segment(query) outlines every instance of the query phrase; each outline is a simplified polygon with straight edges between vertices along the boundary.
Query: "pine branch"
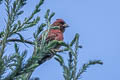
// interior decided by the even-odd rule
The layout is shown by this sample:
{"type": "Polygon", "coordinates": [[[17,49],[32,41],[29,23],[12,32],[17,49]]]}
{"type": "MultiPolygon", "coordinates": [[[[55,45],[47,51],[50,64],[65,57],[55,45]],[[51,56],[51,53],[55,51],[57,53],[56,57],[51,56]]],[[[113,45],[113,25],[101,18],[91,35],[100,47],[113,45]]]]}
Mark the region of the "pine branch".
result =
{"type": "Polygon", "coordinates": [[[0,79],[1,79],[3,74],[5,73],[5,69],[4,60],[0,59],[0,65],[1,63],[0,68],[0,79]]]}
{"type": "MultiPolygon", "coordinates": [[[[30,77],[32,74],[35,68],[42,64],[53,57],[54,56],[54,52],[51,52],[51,50],[52,46],[55,46],[53,45],[50,45],[46,43],[46,38],[49,31],[50,27],[50,21],[49,21],[51,17],[52,19],[53,15],[54,16],[52,12],[52,16],[52,18],[51,16],[50,14],[49,16],[50,9],[48,12],[48,9],[46,13],[48,18],[46,18],[46,24],[42,24],[40,27],[39,29],[38,27],[37,33],[34,33],[35,40],[34,44],[35,42],[35,46],[33,55],[31,59],[36,56],[38,56],[36,58],[36,62],[39,64],[33,68],[33,70],[27,73],[26,74],[27,78],[30,79],[30,77]],[[46,26],[47,24],[47,30],[48,32],[42,33],[42,38],[41,43],[39,43],[38,38],[38,36],[43,27],[46,26]]],[[[55,44],[60,44],[58,41],[56,42],[52,42],[55,44]]],[[[31,64],[32,65],[35,65],[33,64],[30,63],[30,64],[28,63],[26,64],[28,64],[26,67],[28,68],[29,67],[27,66],[31,64]]]]}
{"type": "MultiPolygon", "coordinates": [[[[11,42],[15,42],[13,43],[17,42],[26,43],[34,45],[34,42],[29,41],[24,39],[22,35],[19,33],[17,33],[26,29],[34,26],[40,21],[40,17],[38,16],[37,18],[33,19],[34,15],[38,13],[39,11],[40,13],[40,11],[39,7],[43,4],[44,0],[40,0],[40,1],[33,12],[30,16],[30,17],[24,19],[24,21],[22,24],[20,20],[19,19],[17,23],[15,23],[15,22],[22,13],[23,15],[23,12],[25,12],[20,9],[26,4],[26,0],[17,0],[13,1],[13,5],[11,5],[11,1],[9,0],[5,0],[6,9],[8,18],[6,21],[5,19],[6,23],[6,27],[5,31],[0,32],[0,39],[1,37],[0,44],[1,48],[0,55],[1,59],[4,53],[4,50],[7,44],[5,43],[11,42]],[[14,34],[19,36],[20,39],[13,38],[11,40],[10,38],[13,34],[14,36],[14,34]]],[[[10,74],[5,77],[4,78],[0,76],[0,79],[7,80],[11,80],[19,78],[24,78],[20,76],[22,76],[22,75],[27,73],[31,71],[32,70],[33,72],[35,68],[38,67],[38,63],[37,65],[35,64],[32,65],[32,64],[26,68],[22,65],[26,65],[28,64],[23,64],[24,62],[22,61],[26,58],[24,56],[20,55],[21,54],[17,51],[19,50],[17,46],[15,46],[15,51],[16,51],[15,55],[12,55],[12,56],[8,58],[9,57],[4,58],[3,56],[3,60],[6,60],[2,62],[0,62],[2,64],[3,62],[3,67],[1,64],[0,68],[1,70],[0,74],[3,75],[5,70],[8,68],[12,71],[10,74]],[[6,66],[5,68],[4,70],[4,66],[6,66]],[[13,69],[16,68],[15,70],[13,69]]],[[[39,34],[42,30],[40,31],[39,29],[39,34]]],[[[36,59],[35,57],[34,61],[36,59]]]]}
{"type": "Polygon", "coordinates": [[[0,0],[0,4],[2,4],[2,1],[4,0],[0,0]]]}
{"type": "Polygon", "coordinates": [[[6,46],[7,40],[7,38],[11,36],[12,34],[11,30],[13,26],[13,24],[15,20],[18,16],[22,14],[21,12],[24,12],[19,10],[25,5],[26,0],[22,1],[24,0],[21,0],[17,1],[19,0],[14,1],[13,6],[13,7],[10,5],[11,1],[9,0],[5,0],[5,2],[6,10],[8,18],[6,21],[6,27],[4,35],[1,46],[2,46],[0,53],[0,57],[2,57],[4,53],[4,50],[6,46]]]}
{"type": "Polygon", "coordinates": [[[14,39],[8,39],[7,42],[16,42],[27,43],[31,45],[33,45],[35,44],[31,41],[26,40],[14,39]]]}
{"type": "MultiPolygon", "coordinates": [[[[82,47],[80,46],[79,45],[79,34],[76,34],[74,38],[71,42],[70,44],[66,44],[66,43],[62,41],[58,41],[54,40],[50,42],[49,43],[46,39],[48,35],[49,30],[51,29],[51,20],[52,18],[55,14],[54,12],[50,13],[51,12],[50,9],[47,10],[45,15],[44,17],[46,22],[39,25],[37,30],[34,34],[33,32],[33,37],[35,38],[33,42],[28,40],[25,40],[23,36],[20,32],[21,32],[32,27],[33,27],[39,23],[40,19],[40,17],[39,16],[35,17],[36,14],[40,12],[41,8],[40,10],[41,5],[44,3],[44,0],[40,0],[38,4],[36,6],[34,10],[29,17],[25,17],[23,22],[22,23],[20,19],[19,21],[19,16],[23,14],[25,12],[21,9],[26,5],[26,1],[28,0],[13,0],[15,1],[8,0],[4,0],[5,3],[7,15],[8,16],[5,20],[6,23],[5,30],[1,31],[0,34],[0,75],[0,80],[29,80],[32,74],[37,67],[41,65],[55,56],[55,58],[60,64],[63,69],[63,75],[65,80],[78,80],[82,73],[83,74],[85,72],[90,65],[99,64],[103,64],[101,61],[97,60],[91,61],[88,63],[83,65],[82,69],[79,69],[78,74],[77,71],[77,63],[78,49],[82,47]],[[16,44],[20,42],[21,43],[26,43],[34,46],[34,50],[33,54],[31,53],[29,53],[33,55],[25,61],[27,53],[27,50],[26,50],[21,53],[20,49],[19,51],[19,46],[16,44]],[[9,56],[4,55],[5,51],[6,46],[7,48],[7,43],[9,43],[10,42],[15,43],[14,47],[15,51],[14,53],[15,54],[9,53],[13,55],[7,55],[9,56]],[[66,64],[62,56],[58,54],[55,53],[60,52],[64,52],[65,50],[68,54],[68,64],[66,64]],[[60,50],[58,49],[54,49],[56,45],[59,45],[64,47],[65,48],[60,50]],[[12,35],[16,35],[20,38],[13,38],[14,36],[12,35]],[[9,75],[4,73],[8,71],[9,71],[9,75]],[[40,39],[39,37],[42,33],[42,37],[40,39]],[[44,27],[46,27],[46,30],[44,30],[44,27]],[[40,32],[44,31],[43,32],[43,33],[40,32]]],[[[56,27],[52,27],[52,28],[57,29],[58,29],[58,26],[54,26],[56,27]]],[[[0,0],[0,5],[2,1],[3,0],[0,0]]]]}
{"type": "Polygon", "coordinates": [[[57,54],[55,58],[60,64],[63,69],[63,76],[65,80],[78,80],[81,76],[87,69],[89,66],[97,64],[104,64],[99,60],[89,61],[89,63],[83,65],[82,69],[79,69],[79,73],[77,67],[78,61],[77,63],[78,53],[78,49],[82,47],[79,47],[79,34],[76,34],[74,38],[71,42],[70,44],[66,44],[66,48],[62,50],[60,50],[60,52],[65,51],[69,52],[68,53],[68,57],[69,55],[68,60],[68,64],[65,64],[65,62],[62,56],[61,56],[57,54]],[[74,46],[74,50],[73,48],[74,46]]]}
{"type": "Polygon", "coordinates": [[[89,66],[98,64],[102,65],[104,63],[99,60],[94,60],[92,61],[87,62],[89,63],[83,64],[82,69],[78,70],[80,71],[78,72],[76,77],[75,80],[78,80],[85,71],[86,73],[87,68],[89,68],[89,66]]]}
{"type": "Polygon", "coordinates": [[[10,7],[9,9],[10,1],[9,0],[5,0],[6,4],[6,9],[8,16],[7,24],[5,32],[7,33],[4,33],[4,37],[1,45],[2,47],[1,48],[0,55],[1,59],[4,53],[4,50],[6,46],[5,47],[6,43],[6,42],[10,32],[11,21],[9,20],[11,19],[10,12],[10,7]]]}

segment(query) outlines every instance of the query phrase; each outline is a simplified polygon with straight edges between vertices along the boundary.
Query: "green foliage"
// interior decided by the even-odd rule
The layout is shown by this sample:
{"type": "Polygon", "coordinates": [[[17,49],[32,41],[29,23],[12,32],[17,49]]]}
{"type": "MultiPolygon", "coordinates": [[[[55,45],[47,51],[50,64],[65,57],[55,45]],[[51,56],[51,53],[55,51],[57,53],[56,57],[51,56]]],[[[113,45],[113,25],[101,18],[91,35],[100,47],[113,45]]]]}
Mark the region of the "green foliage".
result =
{"type": "Polygon", "coordinates": [[[8,76],[3,79],[4,80],[8,80],[17,79],[17,75],[20,74],[20,73],[23,69],[24,60],[26,56],[27,52],[28,51],[25,51],[21,54],[20,55],[19,48],[15,42],[14,49],[15,47],[15,53],[11,56],[7,56],[9,57],[5,56],[4,58],[6,63],[6,68],[10,69],[11,71],[11,72],[8,76]]]}
{"type": "MultiPolygon", "coordinates": [[[[78,52],[77,52],[79,48],[82,48],[80,47],[79,46],[79,41],[78,43],[79,38],[79,34],[76,34],[74,39],[73,39],[69,45],[65,44],[68,46],[66,46],[67,48],[65,49],[69,51],[67,51],[68,53],[69,58],[68,56],[69,60],[68,58],[68,64],[65,64],[65,62],[62,56],[57,54],[56,55],[55,59],[59,62],[63,69],[63,75],[65,80],[77,80],[81,77],[81,73],[82,74],[86,71],[89,66],[97,64],[102,64],[100,65],[104,64],[99,60],[96,60],[90,61],[86,64],[83,65],[81,70],[80,68],[78,72],[77,65],[77,60],[78,52]],[[76,47],[74,49],[71,47],[76,47]]],[[[63,49],[62,51],[64,51],[63,49]]]]}
{"type": "Polygon", "coordinates": [[[0,37],[1,39],[4,35],[4,31],[0,32],[0,37]]]}
{"type": "Polygon", "coordinates": [[[79,79],[79,78],[81,75],[82,74],[85,72],[86,72],[87,68],[92,65],[98,64],[102,65],[104,63],[102,61],[98,60],[95,60],[91,61],[87,62],[89,63],[83,64],[82,69],[79,69],[79,71],[76,77],[76,80],[79,79]]]}
{"type": "Polygon", "coordinates": [[[4,60],[2,59],[0,59],[0,65],[1,63],[0,68],[0,78],[2,78],[2,76],[5,72],[5,67],[4,60]]]}
{"type": "MultiPolygon", "coordinates": [[[[23,21],[19,20],[19,17],[25,12],[21,9],[26,5],[27,0],[4,0],[0,0],[0,5],[2,1],[3,2],[4,2],[6,9],[7,14],[7,18],[5,20],[6,23],[4,28],[6,29],[0,32],[0,74],[0,80],[30,80],[30,78],[35,69],[42,64],[53,57],[55,55],[56,55],[55,59],[58,61],[63,69],[63,75],[65,79],[66,80],[78,80],[78,79],[87,69],[90,65],[98,64],[102,64],[102,62],[98,60],[91,61],[86,64],[83,65],[82,69],[79,69],[79,71],[77,71],[77,63],[78,49],[81,48],[78,41],[79,41],[79,34],[76,34],[74,38],[71,42],[70,44],[66,44],[66,43],[62,41],[58,41],[54,40],[48,43],[48,42],[46,39],[48,35],[48,33],[51,28],[53,29],[57,29],[60,27],[58,26],[50,27],[51,25],[51,20],[55,13],[50,11],[50,9],[47,10],[44,17],[45,18],[45,22],[40,24],[37,29],[33,34],[34,40],[30,41],[29,40],[25,40],[24,36],[20,33],[30,28],[35,26],[39,23],[40,19],[40,16],[34,16],[37,14],[42,10],[40,8],[44,2],[44,0],[40,0],[38,4],[36,5],[34,10],[28,17],[24,17],[24,19],[23,21]],[[18,44],[19,42],[25,44],[25,43],[29,44],[34,47],[34,52],[28,53],[27,50],[23,51],[20,50],[18,44]],[[10,42],[14,43],[14,53],[6,53],[5,55],[6,46],[7,48],[8,43],[12,43],[10,42]],[[62,56],[58,54],[55,53],[60,52],[64,52],[64,51],[68,52],[69,60],[68,58],[68,62],[67,66],[62,56]],[[62,50],[55,49],[56,44],[64,47],[62,50]],[[27,53],[28,54],[32,54],[33,55],[26,60],[27,53]],[[19,36],[17,37],[19,38],[14,37],[13,35],[19,36]],[[8,74],[4,73],[6,72],[10,72],[8,74]]],[[[38,78],[33,79],[31,80],[38,80],[38,78]]]]}
{"type": "MultiPolygon", "coordinates": [[[[30,57],[26,63],[25,62],[24,63],[27,52],[26,50],[22,53],[19,52],[19,48],[16,43],[18,42],[31,44],[34,45],[34,42],[29,41],[25,40],[21,33],[20,32],[27,29],[31,27],[33,27],[40,21],[40,17],[38,15],[35,19],[34,16],[41,11],[39,10],[41,9],[39,9],[42,4],[43,4],[44,0],[40,0],[38,4],[36,6],[34,10],[30,16],[29,17],[25,17],[23,22],[22,23],[20,19],[19,21],[19,16],[23,14],[24,12],[25,11],[21,10],[26,4],[26,1],[28,0],[15,0],[12,2],[9,0],[5,0],[4,3],[5,1],[6,10],[8,18],[6,19],[5,20],[6,24],[5,31],[0,32],[0,39],[1,37],[0,44],[1,48],[0,53],[0,59],[1,57],[0,62],[1,63],[0,70],[0,79],[7,80],[20,79],[24,78],[25,80],[27,79],[27,75],[25,79],[25,77],[23,77],[23,73],[25,75],[27,73],[32,71],[33,72],[36,67],[38,67],[39,64],[37,62],[38,60],[40,58],[33,55],[31,58],[30,57]],[[5,56],[5,55],[3,56],[7,43],[9,43],[10,42],[16,42],[14,47],[15,49],[15,53],[13,55],[9,56],[5,56]],[[3,76],[5,71],[6,71],[9,70],[12,72],[7,75],[8,76],[3,76]],[[10,38],[13,36],[11,35],[18,35],[19,37],[19,39],[14,38],[10,38]],[[32,62],[33,63],[35,60],[36,62],[37,63],[32,64],[31,65],[31,60],[32,62]]],[[[46,26],[46,24],[41,24],[39,28],[38,26],[37,36],[38,38],[39,33],[44,29],[42,28],[46,26]]]]}
{"type": "Polygon", "coordinates": [[[0,4],[1,4],[3,0],[0,0],[0,4]]]}

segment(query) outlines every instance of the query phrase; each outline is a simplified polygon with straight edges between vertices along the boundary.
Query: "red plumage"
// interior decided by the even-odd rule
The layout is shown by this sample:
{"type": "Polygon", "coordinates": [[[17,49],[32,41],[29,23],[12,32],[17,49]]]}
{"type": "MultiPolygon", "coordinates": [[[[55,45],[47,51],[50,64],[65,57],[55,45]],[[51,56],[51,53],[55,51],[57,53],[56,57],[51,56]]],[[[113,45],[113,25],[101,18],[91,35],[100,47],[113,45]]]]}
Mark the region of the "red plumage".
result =
{"type": "Polygon", "coordinates": [[[63,33],[58,29],[53,29],[49,31],[47,39],[50,40],[48,39],[52,40],[50,39],[54,40],[63,41],[63,33]]]}
{"type": "MultiPolygon", "coordinates": [[[[49,27],[53,27],[58,26],[60,28],[57,29],[51,28],[48,33],[46,40],[47,44],[48,43],[53,40],[63,41],[64,37],[63,34],[65,30],[66,26],[67,28],[68,26],[64,20],[60,19],[56,19],[56,21],[49,27]]],[[[41,41],[42,37],[42,34],[38,40],[39,41],[41,41]]]]}
{"type": "MultiPolygon", "coordinates": [[[[53,27],[57,26],[60,28],[57,29],[51,28],[48,33],[46,40],[47,44],[48,43],[53,40],[63,41],[64,37],[63,34],[65,30],[66,26],[67,28],[68,26],[64,20],[60,19],[56,19],[56,21],[49,27],[53,27]]],[[[48,59],[49,59],[54,55],[51,54],[49,54],[44,57],[43,58],[40,62],[39,60],[39,64],[43,63],[44,62],[48,59]]],[[[61,48],[60,47],[60,45],[58,45],[54,48],[57,49],[61,48]]],[[[37,40],[40,41],[41,41],[42,36],[39,36],[41,37],[37,40]]]]}

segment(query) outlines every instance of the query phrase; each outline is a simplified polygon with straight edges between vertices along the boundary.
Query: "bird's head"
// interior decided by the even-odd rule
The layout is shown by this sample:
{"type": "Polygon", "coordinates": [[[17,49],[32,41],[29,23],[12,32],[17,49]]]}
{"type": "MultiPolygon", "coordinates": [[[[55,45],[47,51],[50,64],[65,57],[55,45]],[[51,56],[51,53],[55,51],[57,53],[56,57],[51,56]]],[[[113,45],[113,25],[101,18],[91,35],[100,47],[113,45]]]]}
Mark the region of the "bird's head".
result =
{"type": "Polygon", "coordinates": [[[69,27],[64,20],[60,19],[56,19],[56,21],[51,25],[54,26],[59,26],[61,31],[64,32],[65,30],[65,28],[69,27]]]}

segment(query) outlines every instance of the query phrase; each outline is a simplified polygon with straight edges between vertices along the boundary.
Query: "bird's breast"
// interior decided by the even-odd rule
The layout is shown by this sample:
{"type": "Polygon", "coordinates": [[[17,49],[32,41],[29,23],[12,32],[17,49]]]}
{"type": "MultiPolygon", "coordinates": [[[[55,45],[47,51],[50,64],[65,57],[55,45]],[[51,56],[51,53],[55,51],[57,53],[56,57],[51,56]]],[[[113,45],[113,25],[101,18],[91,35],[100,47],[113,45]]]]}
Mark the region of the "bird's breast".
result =
{"type": "Polygon", "coordinates": [[[50,30],[48,37],[49,35],[53,35],[54,36],[54,40],[63,41],[64,37],[63,39],[63,34],[60,30],[56,29],[52,29],[54,30],[50,30]]]}

